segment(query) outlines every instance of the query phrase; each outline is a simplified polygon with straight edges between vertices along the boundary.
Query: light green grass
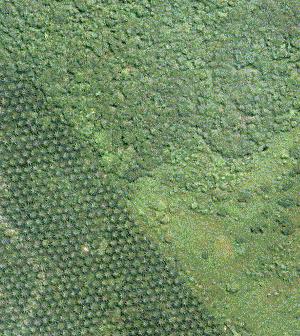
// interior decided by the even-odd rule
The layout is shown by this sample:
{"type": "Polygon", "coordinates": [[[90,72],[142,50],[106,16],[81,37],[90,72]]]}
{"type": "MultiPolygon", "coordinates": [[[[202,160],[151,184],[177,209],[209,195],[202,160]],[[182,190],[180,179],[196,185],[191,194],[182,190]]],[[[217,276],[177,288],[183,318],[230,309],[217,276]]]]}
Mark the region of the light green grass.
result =
{"type": "MultiPolygon", "coordinates": [[[[299,143],[299,129],[276,137],[268,150],[255,154],[250,162],[246,164],[235,181],[235,185],[221,201],[212,201],[211,197],[215,191],[204,193],[198,191],[174,192],[177,188],[176,184],[167,184],[167,177],[179,168],[175,166],[164,166],[157,169],[150,177],[140,178],[134,185],[130,205],[135,217],[147,233],[158,242],[160,247],[165,254],[178,258],[192,287],[211,307],[218,315],[245,324],[253,335],[296,335],[297,323],[296,316],[296,291],[297,285],[296,274],[297,244],[299,244],[298,226],[300,213],[298,208],[282,209],[276,202],[285,195],[297,198],[299,190],[299,176],[293,177],[291,188],[286,191],[278,190],[278,186],[282,185],[287,177],[285,173],[293,169],[296,161],[288,156],[289,148],[299,143]],[[277,216],[288,216],[295,231],[289,235],[283,235],[275,222],[277,216]],[[241,197],[241,190],[249,191],[250,197],[242,202],[237,200],[241,197]],[[225,214],[219,211],[224,208],[225,214]]],[[[221,169],[218,174],[226,174],[226,170],[221,169]]]]}

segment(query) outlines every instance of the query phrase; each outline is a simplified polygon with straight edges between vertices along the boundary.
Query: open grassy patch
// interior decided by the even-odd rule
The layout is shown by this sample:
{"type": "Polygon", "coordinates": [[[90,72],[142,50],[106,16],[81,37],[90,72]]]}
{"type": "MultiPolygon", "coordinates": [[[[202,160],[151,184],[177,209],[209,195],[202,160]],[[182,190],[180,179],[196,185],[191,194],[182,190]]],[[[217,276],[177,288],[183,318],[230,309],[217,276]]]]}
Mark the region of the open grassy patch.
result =
{"type": "MultiPolygon", "coordinates": [[[[134,183],[130,208],[138,222],[151,237],[156,240],[164,253],[177,258],[183,267],[186,276],[195,292],[201,297],[205,297],[208,303],[217,314],[246,326],[252,335],[290,335],[297,325],[295,296],[297,285],[297,244],[299,244],[299,176],[294,171],[298,161],[290,154],[290,149],[299,145],[298,128],[293,131],[276,137],[268,150],[255,154],[240,170],[239,174],[234,177],[228,172],[229,178],[233,183],[224,190],[209,187],[211,183],[209,179],[199,190],[185,190],[174,180],[170,183],[170,176],[181,169],[177,166],[166,166],[158,168],[150,177],[141,178],[134,183]]],[[[191,160],[183,175],[187,181],[194,164],[191,160]]],[[[215,175],[226,176],[226,170],[221,166],[215,175]]],[[[203,184],[204,179],[200,169],[197,177],[203,184]]]]}

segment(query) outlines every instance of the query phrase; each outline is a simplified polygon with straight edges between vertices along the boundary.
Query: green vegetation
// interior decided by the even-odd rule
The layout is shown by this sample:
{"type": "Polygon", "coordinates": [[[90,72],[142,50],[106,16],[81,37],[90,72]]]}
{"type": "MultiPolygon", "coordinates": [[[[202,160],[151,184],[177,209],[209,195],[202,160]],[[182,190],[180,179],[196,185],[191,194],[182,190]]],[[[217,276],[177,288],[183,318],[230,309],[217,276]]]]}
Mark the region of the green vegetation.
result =
{"type": "MultiPolygon", "coordinates": [[[[202,297],[216,314],[246,326],[253,335],[289,335],[291,330],[297,330],[296,309],[296,292],[298,284],[297,263],[300,255],[297,251],[300,213],[299,208],[299,175],[294,172],[296,160],[283,154],[287,149],[296,144],[297,129],[291,132],[277,137],[267,151],[254,154],[250,161],[237,172],[232,173],[222,165],[207,163],[215,167],[216,180],[224,181],[226,177],[232,183],[226,189],[216,186],[210,189],[211,180],[204,179],[200,169],[196,174],[193,168],[193,162],[189,161],[189,169],[185,169],[182,179],[178,182],[172,178],[183,167],[171,165],[159,167],[150,177],[140,178],[134,185],[129,207],[133,212],[135,218],[159,245],[164,254],[176,256],[180,261],[185,273],[189,275],[190,286],[202,297]],[[184,182],[188,183],[190,179],[204,183],[203,190],[186,188],[184,182]]],[[[194,163],[199,163],[197,158],[194,163]]]]}
{"type": "Polygon", "coordinates": [[[33,90],[29,83],[14,82],[17,72],[8,77],[7,72],[2,77],[6,99],[3,105],[1,129],[6,131],[1,144],[1,166],[3,179],[6,183],[1,200],[3,215],[11,224],[1,224],[1,252],[4,257],[1,266],[1,320],[0,329],[2,335],[73,335],[158,335],[184,332],[193,335],[220,335],[220,328],[205,308],[185,285],[179,276],[176,266],[167,262],[154,245],[140,230],[129,214],[125,204],[126,189],[118,179],[103,172],[97,158],[103,154],[78,138],[72,127],[61,122],[60,116],[42,105],[43,96],[33,90]],[[35,108],[33,101],[37,100],[35,108]]]}
{"type": "Polygon", "coordinates": [[[5,0],[0,2],[0,187],[0,334],[4,336],[20,335],[187,336],[224,335],[297,336],[297,270],[300,212],[300,185],[299,70],[299,17],[296,0],[266,0],[262,1],[230,0],[215,1],[91,0],[5,0]]]}

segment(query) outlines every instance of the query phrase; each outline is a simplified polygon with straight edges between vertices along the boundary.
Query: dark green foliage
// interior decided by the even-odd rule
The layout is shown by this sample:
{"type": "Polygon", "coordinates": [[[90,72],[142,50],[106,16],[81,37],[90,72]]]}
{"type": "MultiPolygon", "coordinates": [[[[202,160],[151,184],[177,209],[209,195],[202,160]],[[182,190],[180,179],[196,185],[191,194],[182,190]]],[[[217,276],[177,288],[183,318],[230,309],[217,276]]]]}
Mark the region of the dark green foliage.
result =
{"type": "MultiPolygon", "coordinates": [[[[179,275],[180,266],[169,263],[141,230],[131,215],[126,202],[133,183],[143,176],[150,176],[158,166],[180,163],[180,168],[168,176],[168,183],[184,193],[198,190],[199,197],[188,204],[195,215],[210,213],[213,202],[222,204],[217,212],[218,217],[230,219],[230,212],[222,206],[231,190],[232,175],[209,171],[215,162],[206,170],[196,153],[203,151],[203,162],[214,157],[227,163],[230,170],[242,171],[238,164],[249,159],[253,153],[267,151],[275,133],[288,132],[299,124],[298,104],[296,94],[297,22],[292,3],[267,1],[263,3],[244,1],[114,1],[11,0],[0,2],[0,173],[1,181],[0,210],[6,224],[0,227],[0,253],[3,257],[0,266],[0,334],[5,336],[16,335],[200,335],[217,335],[226,333],[197,299],[179,275]],[[200,183],[196,174],[201,168],[205,184],[200,183]],[[200,200],[203,195],[211,202],[203,207],[200,200]]],[[[286,195],[293,186],[293,178],[277,186],[284,194],[278,198],[277,205],[285,211],[295,208],[299,202],[286,195]]],[[[255,191],[244,189],[235,197],[245,209],[257,195],[255,191]]],[[[290,237],[294,232],[294,223],[280,221],[277,230],[290,237]]],[[[265,233],[264,222],[250,226],[250,234],[265,233]]],[[[288,151],[292,160],[299,160],[299,148],[293,147],[288,151]]],[[[159,219],[163,225],[170,223],[168,215],[159,219]]],[[[201,257],[208,263],[211,256],[204,251],[201,257]]],[[[164,239],[172,246],[172,235],[167,235],[164,239]]],[[[297,163],[292,173],[298,175],[297,163]]],[[[165,211],[158,206],[155,211],[165,211]]]]}
{"type": "Polygon", "coordinates": [[[276,220],[276,221],[279,226],[281,233],[285,235],[289,235],[295,232],[296,226],[289,218],[283,215],[280,215],[276,220]]]}
{"type": "Polygon", "coordinates": [[[0,287],[5,299],[1,303],[0,334],[45,335],[99,335],[100,326],[104,323],[113,325],[114,335],[165,335],[189,332],[195,335],[217,335],[221,332],[205,311],[203,305],[195,299],[179,278],[176,270],[169,266],[156,250],[155,246],[146,239],[129,217],[121,201],[126,192],[115,177],[104,175],[97,164],[97,151],[85,144],[59,116],[43,104],[43,96],[37,89],[30,93],[15,95],[19,88],[33,86],[30,82],[18,81],[18,73],[8,74],[2,70],[1,76],[9,76],[13,85],[7,92],[8,97],[17,97],[3,106],[1,130],[5,130],[5,136],[0,146],[2,176],[7,184],[7,192],[1,199],[3,214],[17,234],[13,241],[6,238],[1,241],[1,254],[4,258],[1,268],[0,287]],[[36,107],[31,105],[34,96],[42,98],[36,107]],[[17,115],[10,110],[15,105],[21,107],[17,115]],[[29,111],[22,109],[24,102],[30,106],[29,111]],[[42,119],[47,117],[48,121],[46,126],[42,119]],[[88,156],[89,164],[84,163],[88,156]]]}
{"type": "Polygon", "coordinates": [[[291,147],[289,152],[291,157],[293,157],[295,159],[300,159],[300,146],[294,145],[292,148],[291,147]]]}
{"type": "Polygon", "coordinates": [[[240,191],[240,192],[238,196],[238,201],[241,202],[249,202],[252,196],[252,192],[249,190],[244,190],[240,191]]]}
{"type": "Polygon", "coordinates": [[[300,175],[300,160],[298,160],[298,161],[295,165],[293,169],[293,174],[298,175],[300,175]]]}
{"type": "Polygon", "coordinates": [[[292,208],[298,205],[298,204],[297,200],[291,197],[287,196],[288,197],[283,197],[279,199],[277,203],[282,207],[287,208],[292,208]]]}

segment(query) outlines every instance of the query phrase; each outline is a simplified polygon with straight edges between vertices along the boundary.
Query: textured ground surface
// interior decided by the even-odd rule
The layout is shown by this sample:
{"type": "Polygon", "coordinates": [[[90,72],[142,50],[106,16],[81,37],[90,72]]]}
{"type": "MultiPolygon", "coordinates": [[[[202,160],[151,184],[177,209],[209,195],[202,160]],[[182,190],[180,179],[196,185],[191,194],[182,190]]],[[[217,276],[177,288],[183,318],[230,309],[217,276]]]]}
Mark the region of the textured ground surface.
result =
{"type": "Polygon", "coordinates": [[[28,0],[10,1],[0,0],[0,321],[0,336],[112,335],[202,336],[215,335],[298,336],[297,295],[299,250],[300,192],[299,63],[299,19],[296,0],[150,1],[85,0],[37,1],[28,0]]]}

